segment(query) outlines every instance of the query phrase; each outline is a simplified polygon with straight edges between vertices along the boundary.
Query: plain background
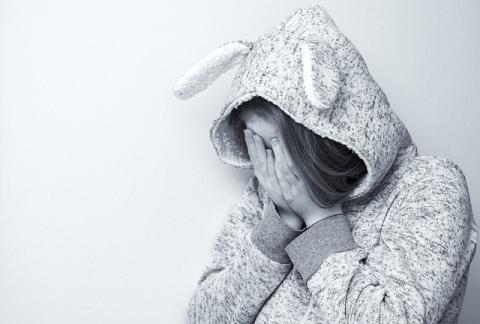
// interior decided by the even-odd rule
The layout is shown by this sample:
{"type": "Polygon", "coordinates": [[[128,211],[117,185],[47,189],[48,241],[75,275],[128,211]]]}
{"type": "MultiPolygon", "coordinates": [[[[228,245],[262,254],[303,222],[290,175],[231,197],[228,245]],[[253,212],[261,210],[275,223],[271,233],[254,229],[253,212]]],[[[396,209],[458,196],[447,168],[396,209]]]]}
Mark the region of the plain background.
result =
{"type": "MultiPolygon", "coordinates": [[[[177,100],[170,92],[174,82],[195,63],[223,43],[237,39],[254,40],[296,9],[314,3],[310,1],[247,0],[237,1],[120,1],[116,0],[48,1],[0,0],[0,323],[183,323],[185,307],[206,262],[213,238],[219,229],[228,207],[238,199],[250,174],[249,170],[234,169],[219,161],[209,140],[208,129],[219,113],[235,70],[230,71],[204,92],[188,101],[177,100]]],[[[385,91],[393,108],[407,125],[422,155],[435,155],[452,159],[463,169],[468,182],[476,223],[480,212],[479,127],[480,41],[480,4],[475,1],[321,1],[338,26],[361,51],[373,75],[385,91]]],[[[475,323],[479,315],[480,268],[478,255],[472,265],[460,323],[475,323]]]]}

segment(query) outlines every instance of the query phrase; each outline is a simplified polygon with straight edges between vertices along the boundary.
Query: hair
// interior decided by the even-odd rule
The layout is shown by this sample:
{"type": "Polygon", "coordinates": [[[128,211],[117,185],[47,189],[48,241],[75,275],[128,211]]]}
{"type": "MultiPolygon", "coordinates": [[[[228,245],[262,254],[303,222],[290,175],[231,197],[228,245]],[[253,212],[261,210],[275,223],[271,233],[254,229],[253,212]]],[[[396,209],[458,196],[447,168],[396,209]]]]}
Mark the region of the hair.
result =
{"type": "Polygon", "coordinates": [[[230,126],[239,132],[247,127],[242,117],[243,112],[248,111],[259,117],[264,117],[274,122],[278,127],[288,151],[294,159],[295,164],[299,170],[309,190],[321,203],[323,208],[330,208],[345,199],[367,172],[365,164],[354,151],[340,143],[317,134],[303,125],[295,121],[276,105],[261,97],[257,96],[243,103],[231,112],[230,126]]]}

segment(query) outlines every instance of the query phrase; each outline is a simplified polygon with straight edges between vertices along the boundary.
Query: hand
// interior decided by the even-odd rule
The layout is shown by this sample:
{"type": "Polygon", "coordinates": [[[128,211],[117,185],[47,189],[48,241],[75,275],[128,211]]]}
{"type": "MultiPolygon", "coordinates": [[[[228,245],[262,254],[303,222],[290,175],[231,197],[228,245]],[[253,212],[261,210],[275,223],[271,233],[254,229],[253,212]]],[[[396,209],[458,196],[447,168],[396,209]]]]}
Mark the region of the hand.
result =
{"type": "Polygon", "coordinates": [[[244,131],[249,156],[254,167],[254,172],[259,181],[269,195],[276,207],[278,213],[287,223],[291,227],[295,229],[299,229],[303,227],[303,220],[294,213],[283,196],[275,171],[274,160],[272,151],[269,149],[265,150],[265,146],[261,137],[255,134],[249,128],[244,131]]]}
{"type": "Polygon", "coordinates": [[[275,156],[275,170],[283,196],[289,206],[305,223],[307,227],[322,219],[335,214],[342,213],[340,202],[331,208],[323,208],[316,204],[312,198],[302,177],[300,170],[296,167],[290,154],[283,144],[278,138],[272,139],[272,145],[275,156]]]}

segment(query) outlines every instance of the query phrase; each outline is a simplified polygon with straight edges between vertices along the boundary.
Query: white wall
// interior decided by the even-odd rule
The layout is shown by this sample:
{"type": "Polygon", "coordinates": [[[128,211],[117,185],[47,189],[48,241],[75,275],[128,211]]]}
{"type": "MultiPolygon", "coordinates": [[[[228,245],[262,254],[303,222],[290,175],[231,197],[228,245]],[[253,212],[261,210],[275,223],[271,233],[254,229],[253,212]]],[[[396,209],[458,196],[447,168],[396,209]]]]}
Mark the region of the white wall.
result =
{"type": "MultiPolygon", "coordinates": [[[[103,0],[65,1],[0,0],[0,323],[181,323],[185,306],[206,261],[209,248],[228,207],[237,200],[249,175],[247,171],[230,168],[217,159],[208,137],[208,127],[219,112],[233,74],[233,69],[205,92],[189,101],[176,100],[169,91],[176,79],[199,59],[224,42],[240,38],[254,39],[277,23],[294,9],[315,3],[311,1],[220,1],[113,1],[103,0]]],[[[451,158],[461,166],[467,177],[476,220],[480,223],[479,117],[480,49],[480,5],[475,1],[404,1],[390,2],[378,1],[321,1],[338,25],[361,51],[374,76],[384,89],[392,105],[410,130],[421,153],[451,158]]],[[[460,323],[473,323],[478,317],[480,267],[477,256],[472,265],[460,323]]]]}

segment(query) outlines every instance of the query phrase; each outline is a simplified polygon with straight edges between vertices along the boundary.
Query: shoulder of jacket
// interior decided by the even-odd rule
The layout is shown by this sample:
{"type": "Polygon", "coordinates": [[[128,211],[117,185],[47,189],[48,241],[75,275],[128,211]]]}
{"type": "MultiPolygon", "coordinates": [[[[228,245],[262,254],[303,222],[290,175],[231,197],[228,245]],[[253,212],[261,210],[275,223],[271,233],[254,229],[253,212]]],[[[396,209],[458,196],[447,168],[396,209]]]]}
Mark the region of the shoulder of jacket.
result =
{"type": "Polygon", "coordinates": [[[412,168],[409,173],[416,180],[421,180],[427,178],[432,179],[453,181],[466,182],[466,178],[464,173],[461,167],[456,162],[449,158],[445,158],[432,155],[422,155],[424,156],[419,156],[414,159],[412,164],[412,168]]]}
{"type": "MultiPolygon", "coordinates": [[[[405,175],[402,183],[398,203],[392,211],[394,211],[384,224],[383,236],[395,233],[395,237],[408,235],[424,245],[436,251],[447,251],[448,247],[443,240],[447,237],[453,237],[459,233],[464,233],[459,230],[469,227],[476,232],[476,226],[473,216],[468,188],[462,169],[452,159],[430,156],[416,156],[405,175]]],[[[457,238],[461,240],[468,238],[457,238]]]]}

